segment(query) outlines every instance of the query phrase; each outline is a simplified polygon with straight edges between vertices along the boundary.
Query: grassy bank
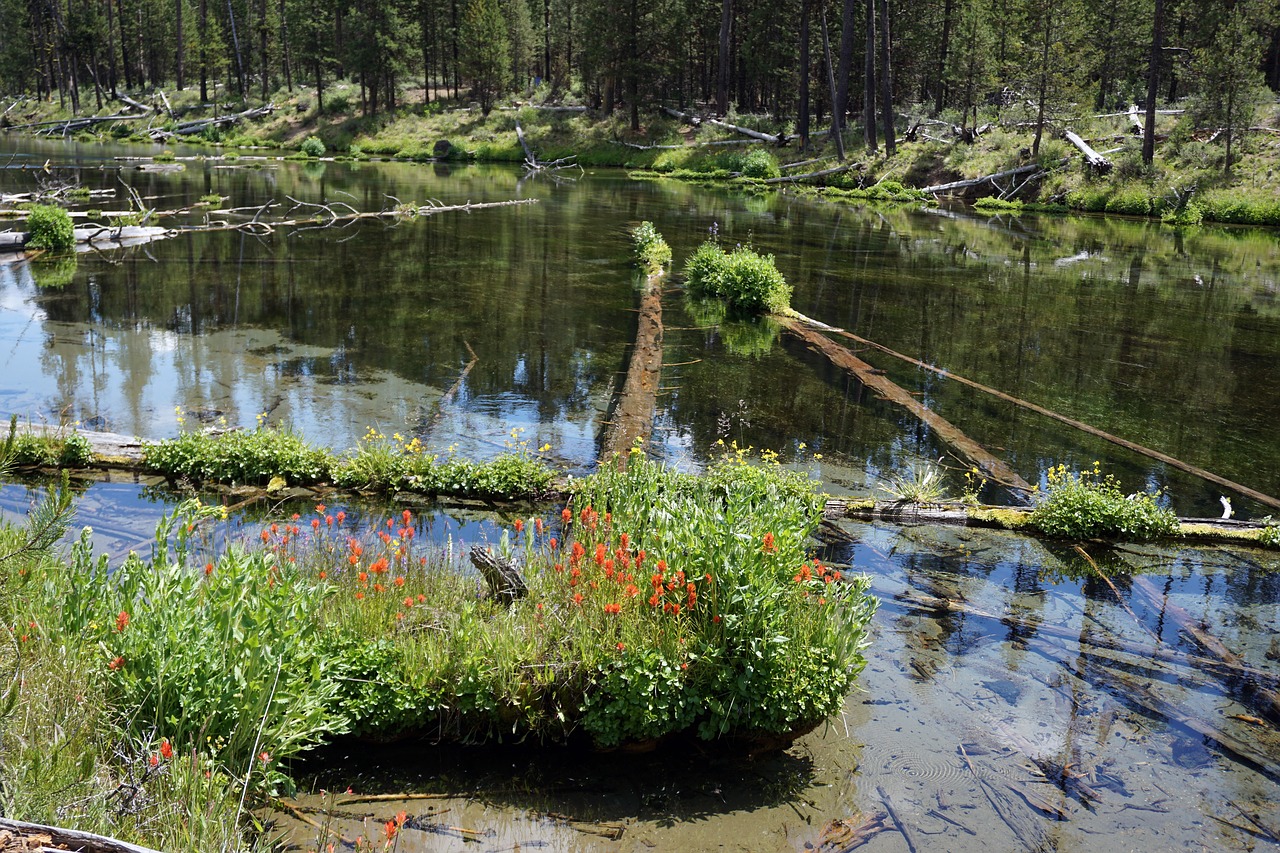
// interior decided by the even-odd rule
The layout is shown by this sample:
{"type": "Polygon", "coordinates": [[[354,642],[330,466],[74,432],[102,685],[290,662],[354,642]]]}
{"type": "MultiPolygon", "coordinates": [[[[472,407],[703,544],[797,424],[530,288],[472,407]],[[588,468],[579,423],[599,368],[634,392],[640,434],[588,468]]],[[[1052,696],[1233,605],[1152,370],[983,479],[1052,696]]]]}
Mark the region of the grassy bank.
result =
{"type": "MultiPolygon", "coordinates": [[[[211,154],[247,147],[277,149],[302,157],[433,159],[521,163],[525,156],[514,131],[518,122],[537,156],[544,162],[573,155],[584,168],[617,167],[632,170],[637,177],[666,177],[700,182],[736,181],[760,191],[764,179],[835,166],[835,143],[823,135],[809,151],[752,144],[720,145],[735,133],[705,122],[695,128],[658,112],[645,115],[642,130],[633,132],[622,114],[540,109],[524,102],[504,103],[487,116],[469,105],[438,101],[422,105],[420,92],[407,94],[398,110],[365,117],[358,113],[358,88],[341,82],[327,91],[323,111],[307,90],[274,92],[275,113],[253,121],[173,141],[208,146],[211,154]],[[828,157],[821,163],[786,171],[788,163],[828,157]]],[[[1155,163],[1148,167],[1141,162],[1140,143],[1123,115],[1098,117],[1087,113],[1059,118],[1060,127],[1073,129],[1110,157],[1116,167],[1106,176],[1089,175],[1074,148],[1051,132],[1032,158],[1032,129],[1009,121],[979,135],[972,143],[929,140],[928,126],[913,140],[900,140],[894,157],[865,151],[858,128],[846,130],[846,146],[858,167],[799,190],[848,201],[919,201],[918,187],[991,174],[1037,161],[1050,171],[1043,179],[1023,188],[1003,211],[1017,212],[1029,205],[1042,209],[1154,217],[1179,225],[1213,222],[1280,226],[1280,204],[1274,192],[1274,176],[1280,164],[1280,135],[1265,129],[1280,127],[1280,107],[1269,107],[1258,116],[1257,129],[1245,135],[1228,172],[1223,144],[1174,115],[1160,115],[1155,163]]],[[[98,136],[83,132],[79,138],[150,142],[140,121],[101,126],[98,136]]],[[[772,133],[794,133],[794,122],[767,116],[729,116],[732,121],[772,133]]],[[[55,105],[30,102],[6,117],[11,124],[57,117],[55,105]]],[[[194,91],[171,96],[173,109],[185,120],[212,114],[196,102],[194,91]]],[[[899,135],[925,113],[922,108],[901,107],[899,135]]],[[[156,117],[150,124],[164,128],[177,122],[156,117]]],[[[994,112],[981,120],[1001,121],[994,112]]],[[[988,185],[979,195],[997,192],[988,185]]]]}
{"type": "Polygon", "coordinates": [[[13,674],[0,709],[0,802],[7,816],[93,830],[167,850],[235,849],[253,835],[237,803],[247,793],[249,805],[291,788],[290,760],[316,745],[351,736],[383,741],[408,736],[475,742],[518,740],[617,747],[680,737],[735,744],[784,744],[838,710],[864,662],[861,652],[874,606],[865,579],[846,577],[808,557],[805,546],[822,517],[814,482],[774,465],[750,466],[735,454],[700,477],[674,473],[635,454],[626,473],[610,468],[581,482],[571,503],[554,517],[522,519],[486,547],[520,566],[529,592],[509,606],[478,593],[475,574],[463,570],[461,548],[423,543],[410,510],[361,531],[348,526],[343,511],[325,506],[266,525],[249,545],[222,541],[219,509],[186,503],[161,523],[150,559],[134,555],[110,571],[83,537],[65,558],[33,533],[61,504],[34,514],[28,528],[0,530],[2,617],[13,638],[3,663],[13,674]]]}

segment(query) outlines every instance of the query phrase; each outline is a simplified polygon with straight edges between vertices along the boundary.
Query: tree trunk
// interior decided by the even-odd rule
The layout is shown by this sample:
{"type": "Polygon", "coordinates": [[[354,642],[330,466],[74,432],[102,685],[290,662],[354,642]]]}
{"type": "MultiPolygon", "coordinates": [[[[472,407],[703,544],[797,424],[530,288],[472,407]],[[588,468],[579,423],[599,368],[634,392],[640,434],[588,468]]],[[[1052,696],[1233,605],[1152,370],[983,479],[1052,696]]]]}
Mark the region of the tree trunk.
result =
{"type": "Polygon", "coordinates": [[[269,91],[268,35],[267,16],[267,0],[260,0],[258,6],[259,55],[259,71],[261,75],[261,98],[264,103],[268,101],[269,91]]]}
{"type": "Polygon", "coordinates": [[[722,0],[721,7],[721,22],[719,36],[719,46],[717,72],[717,111],[722,116],[727,115],[729,98],[730,60],[730,42],[732,15],[732,0],[722,0]]]}
{"type": "Polygon", "coordinates": [[[944,7],[944,16],[939,48],[936,97],[933,116],[937,117],[942,111],[945,104],[947,89],[946,81],[947,77],[946,68],[952,24],[952,15],[954,7],[954,0],[946,0],[944,7]]]}
{"type": "Polygon", "coordinates": [[[243,101],[247,96],[247,85],[233,9],[230,0],[226,1],[232,38],[236,71],[240,97],[243,101]]]}
{"type": "Polygon", "coordinates": [[[846,126],[846,116],[848,111],[849,89],[849,81],[852,69],[854,28],[855,22],[856,0],[843,0],[842,7],[841,34],[839,63],[836,73],[836,90],[833,106],[837,130],[846,126]]]}
{"type": "Polygon", "coordinates": [[[874,152],[878,150],[876,127],[875,100],[875,0],[865,0],[864,84],[864,99],[863,110],[866,145],[869,151],[874,152]]]}
{"type": "MultiPolygon", "coordinates": [[[[1036,130],[1032,150],[1032,156],[1038,155],[1040,144],[1042,139],[1045,115],[1049,71],[1048,66],[1048,59],[1051,42],[1051,28],[1049,20],[1044,24],[1041,57],[1041,66],[1039,70],[1037,101],[1037,111],[1036,130]]],[[[1051,19],[1052,11],[1047,15],[1051,19]]]]}
{"type": "Polygon", "coordinates": [[[838,156],[842,162],[845,158],[845,152],[841,130],[841,112],[837,107],[838,97],[831,57],[830,43],[824,3],[821,9],[821,28],[825,63],[827,75],[827,81],[832,104],[832,114],[831,135],[835,142],[838,156]]]}
{"type": "Polygon", "coordinates": [[[185,87],[185,48],[183,10],[186,0],[175,0],[176,61],[176,86],[180,91],[185,87]]]}
{"type": "Polygon", "coordinates": [[[879,49],[880,68],[879,78],[881,97],[882,125],[886,155],[892,157],[896,150],[896,140],[894,128],[894,116],[892,104],[891,43],[891,26],[887,0],[879,0],[879,7],[881,34],[879,49]]]}
{"type": "Polygon", "coordinates": [[[280,32],[280,39],[282,54],[282,66],[285,77],[287,90],[292,94],[293,90],[291,62],[291,56],[288,32],[288,25],[285,0],[279,0],[280,32]]]}
{"type": "Polygon", "coordinates": [[[208,70],[207,55],[208,51],[207,36],[207,0],[199,0],[199,15],[198,28],[200,43],[199,62],[200,84],[200,93],[201,103],[209,102],[208,89],[208,70]]]}
{"type": "Polygon", "coordinates": [[[1159,72],[1162,50],[1163,12],[1164,0],[1155,0],[1153,20],[1153,30],[1148,70],[1146,112],[1143,133],[1142,158],[1144,163],[1149,165],[1153,162],[1154,154],[1156,110],[1156,104],[1159,81],[1159,72]]]}
{"type": "Polygon", "coordinates": [[[810,58],[809,53],[811,0],[801,0],[801,15],[799,33],[800,40],[799,49],[799,107],[797,129],[800,140],[800,151],[807,151],[809,143],[810,95],[810,58]]]}

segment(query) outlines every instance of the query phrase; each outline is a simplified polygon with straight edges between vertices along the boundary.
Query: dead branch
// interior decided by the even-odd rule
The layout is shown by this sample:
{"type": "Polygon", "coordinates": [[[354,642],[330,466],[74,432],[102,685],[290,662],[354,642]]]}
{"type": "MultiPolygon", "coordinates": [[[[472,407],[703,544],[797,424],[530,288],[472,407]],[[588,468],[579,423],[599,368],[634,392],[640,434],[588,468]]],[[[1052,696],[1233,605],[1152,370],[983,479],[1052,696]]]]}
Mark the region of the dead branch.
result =
{"type": "Polygon", "coordinates": [[[856,163],[851,163],[842,166],[791,176],[782,176],[765,179],[762,183],[769,184],[790,183],[813,179],[843,173],[852,170],[864,168],[862,164],[856,163]]]}
{"type": "MultiPolygon", "coordinates": [[[[771,135],[713,118],[707,118],[707,122],[716,126],[724,128],[759,141],[784,146],[789,142],[788,137],[784,134],[771,135]]],[[[687,122],[696,127],[704,120],[696,116],[678,111],[665,106],[660,108],[664,113],[687,122]]],[[[819,135],[815,133],[810,136],[819,135]]]]}

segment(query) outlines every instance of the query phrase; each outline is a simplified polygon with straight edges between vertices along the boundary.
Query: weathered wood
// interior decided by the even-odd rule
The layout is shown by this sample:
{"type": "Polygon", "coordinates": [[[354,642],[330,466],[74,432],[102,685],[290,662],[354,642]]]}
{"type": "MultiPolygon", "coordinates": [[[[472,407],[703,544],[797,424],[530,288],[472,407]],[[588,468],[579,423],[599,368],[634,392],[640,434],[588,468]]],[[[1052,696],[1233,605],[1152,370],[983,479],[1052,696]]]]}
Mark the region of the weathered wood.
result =
{"type": "Polygon", "coordinates": [[[489,588],[490,594],[494,599],[507,606],[527,595],[528,589],[518,567],[512,562],[496,556],[484,547],[477,545],[470,550],[469,558],[481,573],[489,588]]]}
{"type": "Polygon", "coordinates": [[[1109,172],[1113,165],[1111,161],[1091,147],[1088,143],[1077,134],[1070,130],[1065,130],[1063,135],[1065,139],[1078,149],[1084,157],[1087,167],[1099,174],[1105,174],[1109,172]]]}
{"type": "Polygon", "coordinates": [[[144,113],[159,112],[158,108],[143,104],[121,93],[117,93],[116,98],[123,103],[130,107],[141,111],[144,113]]]}
{"type": "Polygon", "coordinates": [[[852,374],[864,385],[885,399],[907,410],[932,429],[943,443],[981,471],[983,476],[1010,489],[1016,500],[1025,501],[1033,487],[1005,463],[987,451],[957,428],[886,377],[883,372],[876,369],[814,328],[793,317],[776,317],[785,329],[807,343],[837,366],[852,374]]]}
{"type": "Polygon", "coordinates": [[[262,107],[254,108],[237,113],[218,116],[184,123],[176,126],[171,130],[157,128],[150,131],[149,136],[154,140],[158,141],[181,135],[188,135],[200,132],[209,127],[236,123],[242,120],[261,117],[273,113],[276,109],[275,104],[268,104],[262,107]]]}
{"type": "Polygon", "coordinates": [[[517,137],[525,155],[526,164],[537,169],[538,163],[536,156],[526,141],[521,125],[518,121],[514,124],[517,137]]]}
{"type": "Polygon", "coordinates": [[[647,276],[644,290],[641,297],[640,313],[635,340],[624,385],[613,410],[603,443],[601,463],[610,463],[616,456],[619,466],[625,469],[631,448],[638,443],[647,442],[652,433],[663,357],[663,334],[661,297],[662,273],[647,276]]]}
{"type": "Polygon", "coordinates": [[[901,819],[887,792],[881,786],[877,786],[876,790],[890,818],[902,836],[910,853],[917,853],[917,848],[908,829],[907,823],[901,819]]]}
{"type": "Polygon", "coordinates": [[[906,355],[869,339],[797,314],[798,319],[826,332],[844,337],[935,374],[952,380],[1002,400],[1045,416],[1084,432],[1158,461],[1228,489],[1274,509],[1280,509],[1280,500],[1160,452],[1116,436],[1033,403],[1021,399],[906,355]]]}
{"type": "MultiPolygon", "coordinates": [[[[165,228],[141,226],[88,226],[73,229],[76,242],[76,251],[88,251],[92,249],[117,248],[150,242],[179,233],[165,228]]],[[[0,251],[20,251],[30,239],[29,232],[0,232],[0,251]]]]}
{"type": "MultiPolygon", "coordinates": [[[[1160,593],[1146,576],[1134,575],[1130,585],[1133,593],[1163,618],[1170,619],[1180,630],[1188,635],[1208,656],[1226,666],[1237,670],[1246,663],[1241,657],[1229,649],[1202,624],[1198,623],[1187,611],[1160,593]]],[[[1251,684],[1248,691],[1253,697],[1252,704],[1274,723],[1280,723],[1280,694],[1263,684],[1251,684]]]]}
{"type": "Polygon", "coordinates": [[[925,187],[922,191],[935,194],[950,193],[958,190],[975,188],[1001,179],[1031,174],[1041,170],[1041,166],[1037,164],[1029,164],[1022,166],[977,178],[957,181],[925,187]]]}
{"type": "MultiPolygon", "coordinates": [[[[153,849],[88,832],[4,818],[0,818],[0,830],[7,830],[17,835],[29,837],[34,836],[48,836],[52,845],[65,850],[75,850],[84,853],[158,853],[153,849]]],[[[53,849],[49,846],[40,849],[53,849]]]]}

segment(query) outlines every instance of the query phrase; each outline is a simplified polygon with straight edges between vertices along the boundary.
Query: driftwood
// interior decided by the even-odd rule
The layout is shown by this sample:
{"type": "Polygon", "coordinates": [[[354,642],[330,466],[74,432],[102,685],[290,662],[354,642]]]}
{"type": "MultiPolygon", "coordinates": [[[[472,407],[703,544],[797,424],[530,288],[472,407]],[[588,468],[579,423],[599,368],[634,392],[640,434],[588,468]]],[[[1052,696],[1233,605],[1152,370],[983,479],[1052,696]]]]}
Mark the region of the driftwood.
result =
{"type": "Polygon", "coordinates": [[[626,378],[604,438],[601,461],[607,463],[617,457],[619,466],[625,469],[631,448],[638,443],[647,442],[652,432],[663,356],[663,335],[661,293],[662,275],[658,273],[647,277],[641,300],[639,321],[626,378]]]}
{"type": "Polygon", "coordinates": [[[1111,170],[1113,163],[1094,149],[1077,134],[1070,130],[1066,130],[1063,135],[1065,139],[1078,149],[1083,154],[1087,167],[1099,174],[1106,174],[1111,170]]]}
{"type": "Polygon", "coordinates": [[[909,411],[932,429],[941,441],[982,472],[983,476],[1009,488],[1016,498],[1025,501],[1033,487],[1005,463],[987,451],[952,424],[930,409],[879,371],[797,317],[779,317],[778,320],[787,331],[804,341],[828,358],[832,363],[852,374],[865,386],[887,400],[909,411]]]}
{"type": "Polygon", "coordinates": [[[801,318],[806,322],[826,332],[848,338],[861,345],[867,346],[922,369],[957,382],[1007,402],[1045,416],[1084,432],[1158,461],[1235,492],[1274,509],[1280,509],[1280,500],[1170,456],[1108,433],[1077,420],[1062,415],[1038,405],[1021,399],[898,352],[883,345],[842,329],[830,326],[808,318],[801,318]]]}
{"type": "Polygon", "coordinates": [[[535,172],[546,171],[563,168],[569,168],[575,166],[576,154],[545,163],[539,162],[535,154],[527,142],[520,124],[516,121],[515,128],[517,137],[525,155],[525,167],[527,172],[535,172]]]}
{"type": "MultiPolygon", "coordinates": [[[[150,242],[179,233],[167,228],[140,226],[97,226],[75,228],[73,232],[75,237],[77,251],[88,251],[92,249],[117,248],[150,242]]],[[[30,238],[29,232],[0,232],[0,252],[9,252],[22,250],[30,238]]]]}
{"type": "Polygon", "coordinates": [[[472,563],[479,569],[487,584],[491,596],[503,605],[510,606],[514,601],[527,595],[528,589],[518,568],[512,561],[496,556],[481,546],[477,545],[472,547],[469,556],[472,563]]]}
{"type": "Polygon", "coordinates": [[[784,172],[794,169],[812,165],[830,160],[830,156],[825,156],[787,164],[779,165],[779,171],[784,172]]]}
{"type": "Polygon", "coordinates": [[[910,833],[906,822],[901,819],[888,794],[881,786],[877,786],[876,791],[885,807],[890,818],[902,836],[910,853],[916,853],[917,849],[910,833]]]}
{"type": "MultiPolygon", "coordinates": [[[[784,134],[771,135],[713,118],[705,119],[710,124],[730,130],[758,141],[765,142],[784,147],[788,142],[788,137],[784,134]]],[[[687,122],[695,126],[701,123],[702,119],[696,116],[678,111],[664,106],[661,110],[671,116],[687,122]]]]}
{"type": "MultiPolygon", "coordinates": [[[[108,837],[82,831],[0,818],[0,833],[7,832],[19,837],[38,839],[48,838],[48,843],[33,849],[44,850],[51,850],[55,848],[80,851],[84,853],[158,853],[155,850],[108,837]]],[[[16,849],[28,849],[24,846],[16,849]]]]}

